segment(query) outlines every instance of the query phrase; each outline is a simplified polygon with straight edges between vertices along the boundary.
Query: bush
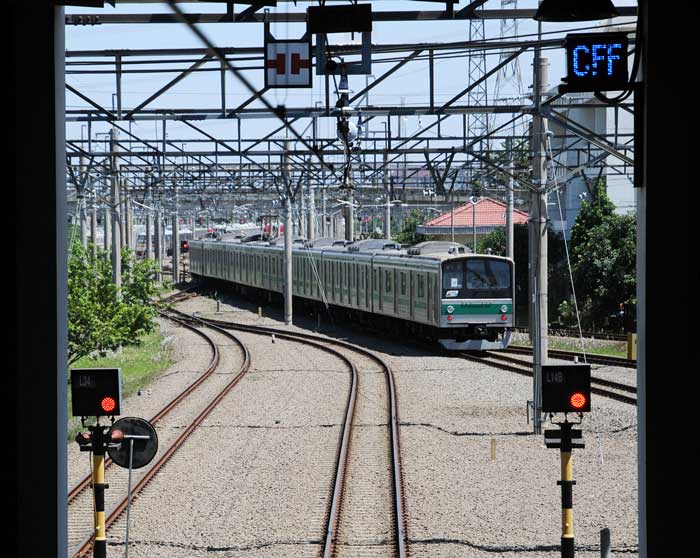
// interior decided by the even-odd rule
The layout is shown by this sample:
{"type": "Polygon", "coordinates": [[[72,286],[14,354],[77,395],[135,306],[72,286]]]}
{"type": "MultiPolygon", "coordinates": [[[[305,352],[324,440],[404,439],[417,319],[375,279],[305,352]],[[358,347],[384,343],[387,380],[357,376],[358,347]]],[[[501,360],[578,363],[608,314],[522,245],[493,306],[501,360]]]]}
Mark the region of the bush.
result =
{"type": "Polygon", "coordinates": [[[137,262],[131,251],[122,251],[122,286],[119,290],[112,281],[112,266],[107,252],[98,249],[95,257],[92,252],[92,247],[84,248],[78,243],[72,243],[68,267],[68,365],[83,357],[94,354],[102,356],[123,346],[138,344],[141,336],[152,331],[155,327],[154,319],[158,311],[152,301],[157,292],[154,263],[149,260],[137,262]]]}

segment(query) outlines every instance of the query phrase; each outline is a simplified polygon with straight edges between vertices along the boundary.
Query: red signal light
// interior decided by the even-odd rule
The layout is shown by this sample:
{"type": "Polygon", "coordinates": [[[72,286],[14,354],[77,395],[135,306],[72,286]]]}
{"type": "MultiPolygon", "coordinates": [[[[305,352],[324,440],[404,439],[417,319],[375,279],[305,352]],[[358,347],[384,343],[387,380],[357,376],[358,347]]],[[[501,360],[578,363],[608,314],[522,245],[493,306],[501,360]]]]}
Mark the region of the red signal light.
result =
{"type": "Polygon", "coordinates": [[[587,401],[586,395],[580,392],[575,392],[570,396],[569,401],[573,409],[577,410],[585,408],[587,401]]]}
{"type": "Polygon", "coordinates": [[[101,401],[100,405],[103,411],[104,411],[108,413],[114,411],[116,407],[116,402],[114,398],[110,397],[104,397],[101,401]]]}

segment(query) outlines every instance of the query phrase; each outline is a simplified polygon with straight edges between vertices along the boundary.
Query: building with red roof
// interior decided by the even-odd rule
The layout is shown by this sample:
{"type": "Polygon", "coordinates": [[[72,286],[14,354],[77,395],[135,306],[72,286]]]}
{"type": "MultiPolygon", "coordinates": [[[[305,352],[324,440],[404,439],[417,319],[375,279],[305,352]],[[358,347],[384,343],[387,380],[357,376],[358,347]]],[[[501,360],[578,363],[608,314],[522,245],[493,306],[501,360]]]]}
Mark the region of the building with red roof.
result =
{"type": "MultiPolygon", "coordinates": [[[[489,198],[482,198],[474,203],[469,203],[456,207],[451,211],[446,212],[417,227],[416,232],[430,237],[436,240],[451,240],[454,234],[454,241],[462,244],[472,246],[475,233],[477,242],[484,236],[505,225],[507,207],[505,203],[489,198]]],[[[513,224],[527,224],[528,214],[522,211],[513,209],[513,224]]]]}

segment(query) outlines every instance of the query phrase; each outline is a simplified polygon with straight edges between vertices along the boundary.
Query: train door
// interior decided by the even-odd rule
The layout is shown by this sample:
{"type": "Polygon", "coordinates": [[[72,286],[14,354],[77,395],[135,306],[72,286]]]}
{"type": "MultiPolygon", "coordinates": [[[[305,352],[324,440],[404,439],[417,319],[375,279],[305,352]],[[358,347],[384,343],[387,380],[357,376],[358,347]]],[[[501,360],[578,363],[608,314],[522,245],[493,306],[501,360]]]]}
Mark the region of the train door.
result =
{"type": "Polygon", "coordinates": [[[374,279],[374,291],[376,294],[379,312],[383,312],[384,303],[383,299],[384,285],[384,276],[383,278],[384,271],[380,268],[374,270],[375,274],[374,279]]]}
{"type": "Polygon", "coordinates": [[[353,306],[358,307],[360,299],[359,290],[360,285],[359,284],[359,266],[356,262],[352,264],[353,270],[353,306]]]}
{"type": "Polygon", "coordinates": [[[340,262],[341,270],[341,287],[340,296],[341,302],[347,304],[348,299],[347,295],[348,289],[348,266],[347,262],[340,262]]]}
{"type": "Polygon", "coordinates": [[[384,269],[384,293],[383,300],[384,306],[383,311],[386,313],[393,313],[395,304],[394,295],[394,269],[384,269]]]}
{"type": "Polygon", "coordinates": [[[433,319],[436,324],[440,324],[439,323],[441,308],[441,292],[438,286],[438,275],[436,274],[432,276],[433,293],[433,297],[431,301],[431,305],[433,306],[433,319]]]}
{"type": "Polygon", "coordinates": [[[364,309],[365,291],[364,278],[365,266],[361,264],[357,266],[358,275],[357,279],[358,283],[358,297],[357,304],[359,308],[364,309]]]}
{"type": "Polygon", "coordinates": [[[342,302],[342,274],[343,270],[342,266],[342,262],[336,262],[335,270],[334,276],[336,289],[334,294],[337,302],[342,302]]]}
{"type": "Polygon", "coordinates": [[[408,270],[408,279],[409,283],[408,287],[409,295],[409,316],[413,319],[415,315],[414,307],[415,297],[415,282],[416,284],[415,278],[416,272],[413,270],[408,270]]]}
{"type": "Polygon", "coordinates": [[[433,306],[431,302],[432,301],[431,294],[432,293],[431,280],[429,274],[426,278],[426,286],[425,284],[426,289],[427,317],[428,322],[432,322],[432,316],[433,312],[432,308],[433,306]]]}

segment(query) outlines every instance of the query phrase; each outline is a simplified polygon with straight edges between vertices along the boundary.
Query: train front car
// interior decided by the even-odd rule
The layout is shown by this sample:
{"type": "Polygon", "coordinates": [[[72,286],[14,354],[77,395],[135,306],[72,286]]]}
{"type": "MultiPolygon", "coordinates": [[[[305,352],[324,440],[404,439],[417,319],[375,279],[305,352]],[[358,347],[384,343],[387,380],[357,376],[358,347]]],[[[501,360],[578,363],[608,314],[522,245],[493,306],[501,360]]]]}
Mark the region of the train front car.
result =
{"type": "Polygon", "coordinates": [[[451,258],[443,261],[441,271],[441,295],[439,344],[450,350],[485,350],[506,348],[510,342],[514,325],[514,268],[512,260],[498,256],[469,255],[461,257],[451,258]]]}

